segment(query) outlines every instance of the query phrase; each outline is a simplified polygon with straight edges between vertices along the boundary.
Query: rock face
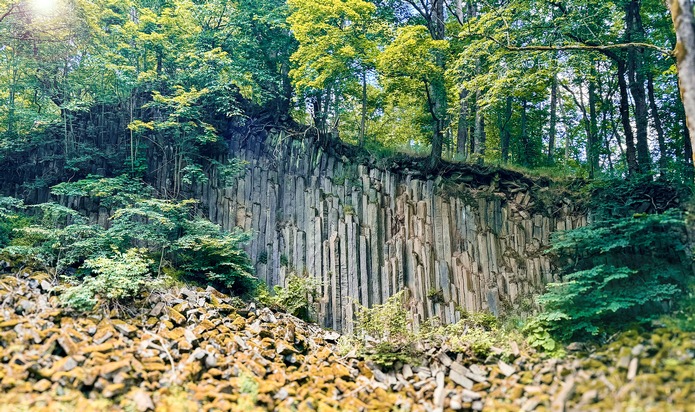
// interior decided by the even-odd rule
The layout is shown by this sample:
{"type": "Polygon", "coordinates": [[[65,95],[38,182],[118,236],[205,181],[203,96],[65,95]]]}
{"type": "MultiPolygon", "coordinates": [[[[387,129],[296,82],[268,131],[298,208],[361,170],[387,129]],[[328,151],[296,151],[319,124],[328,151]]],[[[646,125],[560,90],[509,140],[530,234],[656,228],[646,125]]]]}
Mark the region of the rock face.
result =
{"type": "MultiPolygon", "coordinates": [[[[436,315],[446,324],[458,321],[457,306],[471,311],[489,310],[498,313],[504,303],[518,303],[521,298],[539,291],[542,285],[551,280],[551,263],[542,253],[553,231],[574,228],[587,222],[583,215],[574,215],[569,204],[535,214],[531,193],[523,187],[500,189],[502,183],[493,179],[492,184],[476,187],[414,177],[418,174],[406,171],[391,171],[348,162],[348,157],[329,154],[307,140],[292,139],[279,131],[266,136],[231,142],[232,154],[248,163],[244,174],[231,186],[223,187],[212,182],[194,189],[194,196],[202,200],[211,218],[227,229],[238,227],[253,233],[254,237],[247,249],[255,265],[258,277],[270,285],[283,284],[290,271],[305,272],[321,281],[320,321],[325,326],[349,332],[355,302],[368,306],[381,303],[402,288],[410,289],[416,323],[436,315]]],[[[461,180],[472,180],[473,176],[463,176],[461,180]]]]}
{"type": "MultiPolygon", "coordinates": [[[[489,310],[497,315],[506,305],[515,304],[539,291],[544,283],[553,280],[550,260],[542,252],[548,247],[550,234],[557,230],[571,229],[586,224],[586,216],[573,210],[571,202],[567,200],[542,208],[534,195],[548,188],[530,189],[534,182],[518,183],[491,172],[483,183],[472,173],[459,172],[455,178],[428,179],[415,169],[368,166],[350,161],[347,156],[328,153],[309,138],[292,138],[279,130],[245,135],[229,142],[231,155],[246,162],[244,173],[227,187],[214,174],[206,183],[187,188],[186,195],[200,200],[210,218],[228,230],[238,227],[252,233],[253,237],[247,248],[256,269],[256,275],[270,286],[283,285],[291,272],[317,277],[321,284],[319,308],[320,324],[341,331],[351,331],[355,302],[365,306],[383,303],[388,297],[405,288],[409,288],[415,324],[431,317],[439,317],[444,324],[459,321],[458,308],[473,311],[489,310]]],[[[93,220],[108,224],[108,211],[87,199],[67,199],[61,201],[78,209],[89,211],[93,220]]],[[[167,187],[167,175],[163,173],[153,184],[158,187],[167,187]]]]}

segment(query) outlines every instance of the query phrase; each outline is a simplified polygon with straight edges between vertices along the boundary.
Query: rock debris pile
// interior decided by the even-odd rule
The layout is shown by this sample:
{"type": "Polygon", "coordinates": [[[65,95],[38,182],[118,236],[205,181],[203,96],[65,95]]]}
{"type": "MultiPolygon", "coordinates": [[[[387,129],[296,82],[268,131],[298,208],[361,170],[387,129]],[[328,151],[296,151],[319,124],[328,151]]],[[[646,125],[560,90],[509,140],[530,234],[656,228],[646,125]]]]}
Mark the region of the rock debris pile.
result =
{"type": "Polygon", "coordinates": [[[621,405],[636,405],[649,410],[685,410],[695,404],[695,350],[692,335],[654,334],[649,342],[636,334],[626,335],[633,347],[617,344],[583,359],[571,356],[564,360],[545,359],[513,349],[511,353],[494,353],[486,359],[473,359],[438,348],[426,348],[425,361],[419,365],[399,364],[385,372],[366,360],[336,355],[336,345],[340,335],[288,315],[249,305],[239,307],[232,299],[210,288],[202,289],[183,288],[171,293],[150,296],[146,307],[135,310],[137,314],[124,316],[125,308],[108,314],[78,315],[60,307],[46,274],[26,272],[0,275],[0,410],[62,410],[195,411],[199,410],[362,411],[412,410],[417,411],[469,410],[513,411],[554,410],[624,410],[621,405]]]}

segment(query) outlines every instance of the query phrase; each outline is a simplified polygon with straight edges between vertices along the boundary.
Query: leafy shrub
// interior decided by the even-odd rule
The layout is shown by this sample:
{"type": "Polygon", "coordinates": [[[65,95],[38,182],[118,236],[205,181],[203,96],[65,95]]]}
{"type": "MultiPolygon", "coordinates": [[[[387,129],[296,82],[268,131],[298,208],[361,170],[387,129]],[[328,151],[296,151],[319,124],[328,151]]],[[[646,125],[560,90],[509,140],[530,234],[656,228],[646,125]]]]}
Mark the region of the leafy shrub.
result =
{"type": "Polygon", "coordinates": [[[420,355],[415,349],[414,342],[397,342],[382,341],[378,342],[366,352],[366,357],[377,365],[387,368],[392,368],[396,363],[409,364],[416,364],[420,362],[420,355]]]}
{"type": "Polygon", "coordinates": [[[316,319],[316,311],[315,304],[320,283],[317,279],[309,276],[301,277],[291,273],[286,279],[286,287],[282,287],[277,284],[273,289],[273,294],[270,293],[267,288],[259,288],[258,300],[264,305],[282,310],[303,320],[312,321],[316,319]]]}
{"type": "Polygon", "coordinates": [[[116,251],[109,257],[100,257],[85,261],[84,267],[91,270],[94,275],[86,277],[81,284],[68,288],[61,297],[63,303],[79,310],[91,310],[100,299],[110,304],[120,301],[134,298],[148,288],[152,288],[156,284],[151,274],[151,267],[155,262],[145,256],[146,250],[133,248],[123,253],[116,251]]]}
{"type": "MultiPolygon", "coordinates": [[[[100,283],[109,285],[110,280],[125,276],[125,271],[119,274],[117,262],[122,261],[136,262],[131,250],[137,248],[142,259],[158,261],[157,273],[171,265],[177,268],[166,271],[180,273],[184,278],[205,284],[211,284],[238,294],[250,293],[254,290],[257,281],[251,276],[252,266],[247,255],[240,247],[249,235],[236,231],[231,233],[224,231],[220,226],[197,216],[195,200],[174,201],[148,198],[152,190],[140,182],[130,180],[126,177],[108,178],[91,176],[85,180],[57,185],[53,190],[54,194],[69,196],[89,196],[113,208],[109,228],[89,223],[87,217],[72,209],[50,202],[32,206],[30,221],[20,227],[13,226],[13,237],[1,251],[28,264],[54,270],[59,274],[73,273],[79,275],[99,274],[95,277],[86,276],[82,289],[70,289],[66,297],[73,305],[85,308],[93,306],[97,295],[111,301],[126,298],[141,288],[140,280],[142,273],[136,271],[124,291],[115,290],[112,297],[100,292],[100,283]]],[[[16,201],[0,199],[0,237],[4,233],[2,224],[8,221],[11,208],[22,206],[16,201]]]]}
{"type": "Polygon", "coordinates": [[[384,304],[375,305],[371,308],[358,307],[353,336],[343,336],[338,345],[339,353],[344,355],[353,352],[387,368],[393,366],[396,362],[409,363],[417,363],[425,354],[418,352],[417,348],[422,344],[434,347],[445,347],[454,352],[463,353],[483,359],[489,355],[494,346],[510,353],[510,341],[514,340],[520,342],[524,341],[517,329],[508,328],[500,325],[498,319],[489,312],[469,312],[461,310],[462,318],[458,323],[444,326],[440,325],[437,318],[432,318],[420,325],[415,333],[408,307],[407,291],[404,290],[389,298],[384,304]]]}
{"type": "Polygon", "coordinates": [[[12,239],[3,251],[12,257],[30,265],[45,268],[53,268],[58,272],[63,272],[68,266],[80,265],[86,258],[109,253],[109,242],[102,235],[104,229],[96,225],[90,225],[85,217],[73,210],[57,204],[49,202],[37,205],[28,206],[32,209],[30,217],[24,218],[23,224],[14,224],[12,239]]]}
{"type": "Polygon", "coordinates": [[[134,246],[147,248],[150,255],[160,261],[160,269],[165,265],[175,265],[187,280],[213,285],[240,295],[253,292],[257,283],[251,275],[253,269],[247,254],[240,247],[249,239],[248,235],[238,231],[230,233],[225,231],[218,225],[196,215],[195,210],[197,202],[193,200],[174,201],[137,196],[138,191],[147,195],[151,191],[138,182],[129,182],[125,178],[99,179],[91,181],[84,185],[81,181],[60,186],[62,193],[79,195],[84,194],[95,196],[114,196],[118,201],[111,203],[120,205],[113,213],[109,229],[104,231],[103,237],[109,240],[110,244],[122,251],[134,246]],[[100,182],[106,182],[106,188],[99,189],[100,182]]]}
{"type": "Polygon", "coordinates": [[[19,199],[8,197],[4,197],[0,196],[0,248],[7,246],[13,237],[13,230],[26,225],[27,223],[21,212],[24,208],[23,202],[19,199]]]}
{"type": "Polygon", "coordinates": [[[495,329],[498,325],[498,318],[494,316],[494,314],[488,311],[470,312],[464,310],[460,311],[462,320],[465,323],[473,327],[486,330],[490,330],[495,329]]]}
{"type": "Polygon", "coordinates": [[[408,318],[408,312],[406,308],[407,296],[407,290],[403,290],[388,298],[385,303],[368,308],[363,306],[358,307],[357,314],[357,320],[355,326],[356,333],[360,336],[368,336],[378,341],[386,341],[395,342],[412,340],[413,335],[411,323],[408,318]]]}
{"type": "Polygon", "coordinates": [[[352,345],[359,354],[379,365],[388,368],[393,366],[396,362],[409,363],[416,362],[418,355],[415,350],[416,335],[414,334],[412,325],[407,308],[407,290],[403,290],[390,297],[385,303],[368,308],[363,306],[357,306],[356,321],[354,326],[355,334],[351,339],[352,345]]]}
{"type": "Polygon", "coordinates": [[[453,351],[484,359],[489,355],[493,347],[508,351],[511,340],[521,341],[517,329],[501,325],[499,321],[492,313],[484,311],[480,312],[470,312],[463,310],[459,310],[461,314],[461,320],[454,324],[440,326],[429,331],[421,330],[417,337],[431,342],[438,346],[447,346],[453,351]]]}
{"type": "Polygon", "coordinates": [[[537,318],[555,337],[564,340],[601,335],[630,322],[651,319],[664,311],[665,305],[673,301],[683,293],[684,286],[691,274],[685,251],[686,241],[683,219],[677,211],[669,211],[661,215],[638,215],[628,218],[604,220],[575,230],[560,233],[555,236],[552,251],[564,267],[563,281],[547,285],[547,292],[537,300],[545,309],[537,318]]]}
{"type": "Polygon", "coordinates": [[[628,217],[635,213],[651,213],[658,214],[663,213],[672,208],[679,207],[681,200],[689,197],[691,188],[678,182],[662,178],[656,179],[651,174],[635,175],[629,179],[615,178],[597,179],[582,188],[588,196],[588,205],[594,215],[601,219],[623,218],[628,217]]]}
{"type": "Polygon", "coordinates": [[[174,244],[174,248],[178,254],[179,267],[187,278],[199,281],[215,283],[239,295],[254,292],[258,281],[251,274],[253,268],[248,255],[238,246],[248,241],[249,237],[247,233],[236,231],[229,233],[222,231],[220,227],[204,219],[187,220],[184,226],[186,234],[178,239],[174,244]]]}
{"type": "Polygon", "coordinates": [[[530,319],[523,327],[522,331],[526,338],[526,342],[533,348],[537,349],[555,356],[562,356],[564,351],[561,345],[551,335],[545,322],[544,322],[539,319],[530,319]]]}
{"type": "Polygon", "coordinates": [[[88,175],[87,177],[75,182],[64,182],[56,185],[51,188],[51,193],[55,195],[95,198],[100,201],[100,205],[108,208],[123,206],[134,202],[140,199],[150,196],[153,192],[151,188],[142,182],[125,175],[109,178],[96,175],[88,175]]]}

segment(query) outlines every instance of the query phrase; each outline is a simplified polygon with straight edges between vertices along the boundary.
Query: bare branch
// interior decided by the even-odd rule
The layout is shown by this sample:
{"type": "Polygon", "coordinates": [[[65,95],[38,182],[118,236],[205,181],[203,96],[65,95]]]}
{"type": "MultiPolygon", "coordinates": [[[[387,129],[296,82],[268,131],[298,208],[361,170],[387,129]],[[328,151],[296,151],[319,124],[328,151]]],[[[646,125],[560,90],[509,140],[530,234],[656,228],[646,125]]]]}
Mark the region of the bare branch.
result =
{"type": "Polygon", "coordinates": [[[11,14],[17,5],[18,4],[14,3],[10,5],[8,10],[0,16],[0,23],[7,17],[11,14]]]}
{"type": "Polygon", "coordinates": [[[619,49],[642,48],[653,50],[667,57],[674,57],[674,52],[673,51],[661,48],[653,44],[636,42],[601,45],[581,44],[552,45],[548,46],[544,45],[517,46],[505,45],[495,39],[490,37],[490,39],[510,51],[516,51],[520,52],[527,51],[595,51],[604,52],[619,49]]]}

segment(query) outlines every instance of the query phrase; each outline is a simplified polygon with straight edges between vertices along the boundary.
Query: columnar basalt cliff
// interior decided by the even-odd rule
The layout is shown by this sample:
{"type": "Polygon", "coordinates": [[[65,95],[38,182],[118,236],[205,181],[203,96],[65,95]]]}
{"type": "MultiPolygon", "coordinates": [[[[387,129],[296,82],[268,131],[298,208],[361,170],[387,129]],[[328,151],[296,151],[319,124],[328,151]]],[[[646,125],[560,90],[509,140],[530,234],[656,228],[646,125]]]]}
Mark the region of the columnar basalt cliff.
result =
{"type": "Polygon", "coordinates": [[[573,212],[570,201],[541,210],[526,185],[503,189],[499,175],[489,174],[490,184],[473,183],[473,176],[460,175],[452,180],[423,178],[421,173],[364,165],[313,144],[310,138],[294,138],[279,130],[249,138],[234,139],[230,144],[232,154],[247,162],[245,172],[234,184],[225,187],[211,183],[199,186],[195,191],[212,219],[227,229],[238,227],[253,233],[253,238],[247,249],[255,265],[258,277],[270,285],[282,285],[291,272],[312,275],[321,281],[321,297],[318,303],[320,323],[338,330],[350,330],[356,303],[369,306],[381,303],[400,290],[409,288],[416,323],[435,316],[445,323],[455,322],[460,316],[459,308],[471,311],[489,310],[496,313],[541,290],[543,284],[552,280],[553,272],[549,258],[543,254],[553,231],[573,228],[586,223],[586,216],[573,212]]]}

